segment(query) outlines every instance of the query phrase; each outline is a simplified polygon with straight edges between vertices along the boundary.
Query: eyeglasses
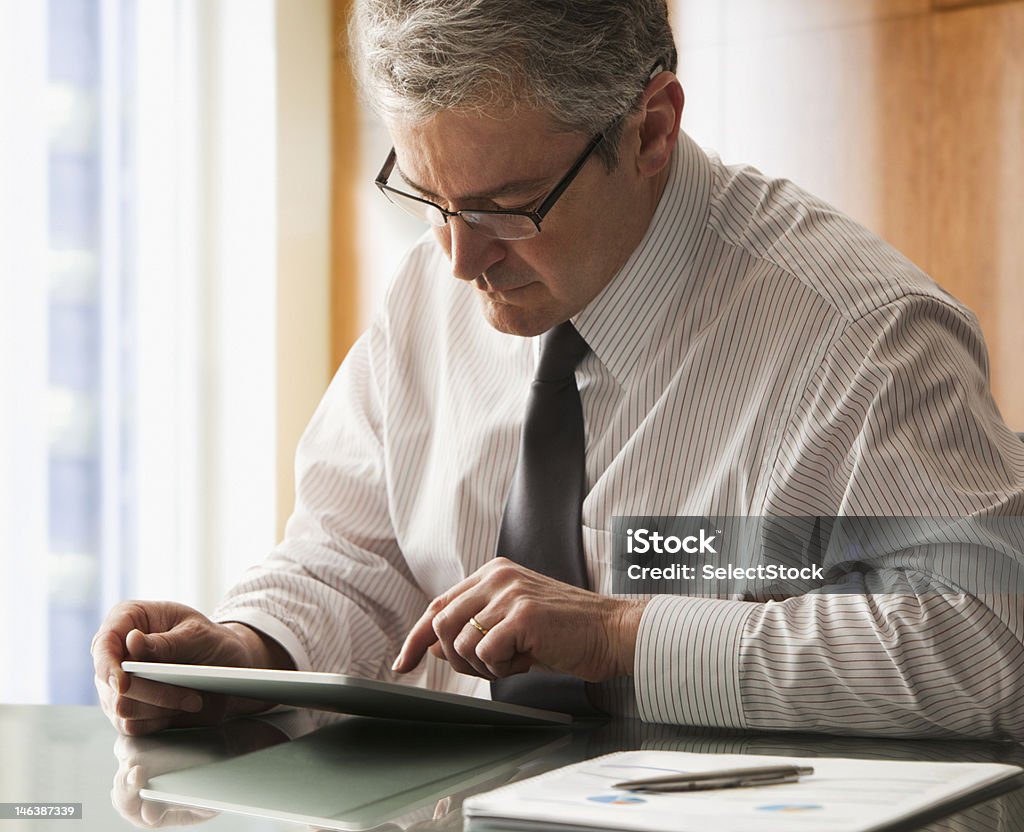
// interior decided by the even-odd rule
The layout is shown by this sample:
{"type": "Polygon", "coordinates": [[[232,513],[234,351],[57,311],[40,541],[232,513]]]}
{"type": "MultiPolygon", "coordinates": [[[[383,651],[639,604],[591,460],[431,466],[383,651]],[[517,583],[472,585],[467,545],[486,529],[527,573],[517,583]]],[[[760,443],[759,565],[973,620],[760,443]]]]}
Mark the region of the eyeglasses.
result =
{"type": "Polygon", "coordinates": [[[471,229],[489,237],[504,240],[519,240],[532,238],[541,232],[541,222],[575,178],[589,158],[605,138],[603,131],[595,136],[567,173],[554,187],[535,210],[470,210],[448,211],[435,203],[392,187],[387,183],[396,163],[396,153],[393,147],[374,182],[383,195],[390,201],[411,215],[436,227],[443,227],[451,217],[460,217],[471,229]]]}

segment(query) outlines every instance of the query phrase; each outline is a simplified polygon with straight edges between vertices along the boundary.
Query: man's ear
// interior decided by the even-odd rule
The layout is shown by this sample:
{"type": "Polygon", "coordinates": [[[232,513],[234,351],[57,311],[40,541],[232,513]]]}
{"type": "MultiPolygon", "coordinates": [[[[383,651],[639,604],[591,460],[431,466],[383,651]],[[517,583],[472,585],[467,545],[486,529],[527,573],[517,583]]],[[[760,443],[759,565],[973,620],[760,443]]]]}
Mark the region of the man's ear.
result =
{"type": "Polygon", "coordinates": [[[684,103],[684,92],[676,75],[668,71],[663,71],[650,80],[643,94],[638,115],[639,144],[636,157],[637,172],[642,176],[651,177],[661,172],[668,163],[678,135],[684,103]]]}

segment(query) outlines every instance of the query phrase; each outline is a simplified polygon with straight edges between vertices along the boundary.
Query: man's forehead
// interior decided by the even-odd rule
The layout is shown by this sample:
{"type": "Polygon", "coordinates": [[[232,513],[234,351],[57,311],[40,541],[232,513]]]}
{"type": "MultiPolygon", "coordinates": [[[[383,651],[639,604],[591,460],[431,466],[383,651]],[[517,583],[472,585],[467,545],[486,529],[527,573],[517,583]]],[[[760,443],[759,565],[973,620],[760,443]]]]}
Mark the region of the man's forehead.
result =
{"type": "Polygon", "coordinates": [[[409,175],[402,169],[400,161],[396,161],[396,169],[403,180],[411,187],[423,196],[440,200],[449,198],[456,201],[463,201],[499,198],[530,194],[547,185],[552,181],[552,176],[510,179],[498,181],[491,185],[483,183],[477,186],[473,193],[459,194],[454,194],[446,196],[436,193],[427,184],[416,181],[416,178],[409,175]]]}
{"type": "Polygon", "coordinates": [[[396,150],[396,170],[407,183],[425,196],[457,200],[483,199],[531,194],[557,180],[576,146],[582,140],[577,136],[553,130],[551,119],[531,111],[511,118],[492,118],[485,115],[445,112],[426,122],[413,124],[400,123],[387,125],[396,150]]]}

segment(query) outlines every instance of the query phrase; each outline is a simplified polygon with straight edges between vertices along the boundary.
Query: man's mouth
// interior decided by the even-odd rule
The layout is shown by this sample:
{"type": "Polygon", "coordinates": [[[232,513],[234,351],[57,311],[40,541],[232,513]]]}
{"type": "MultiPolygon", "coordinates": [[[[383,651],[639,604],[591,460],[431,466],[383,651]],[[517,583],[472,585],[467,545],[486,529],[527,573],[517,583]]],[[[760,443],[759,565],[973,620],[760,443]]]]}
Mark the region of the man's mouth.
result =
{"type": "Polygon", "coordinates": [[[486,294],[503,295],[508,295],[519,291],[531,284],[524,284],[516,286],[501,287],[485,290],[486,294]]]}
{"type": "Polygon", "coordinates": [[[519,283],[510,282],[494,283],[485,276],[481,275],[475,282],[478,290],[488,295],[495,296],[511,295],[532,284],[533,281],[517,282],[519,283]]]}

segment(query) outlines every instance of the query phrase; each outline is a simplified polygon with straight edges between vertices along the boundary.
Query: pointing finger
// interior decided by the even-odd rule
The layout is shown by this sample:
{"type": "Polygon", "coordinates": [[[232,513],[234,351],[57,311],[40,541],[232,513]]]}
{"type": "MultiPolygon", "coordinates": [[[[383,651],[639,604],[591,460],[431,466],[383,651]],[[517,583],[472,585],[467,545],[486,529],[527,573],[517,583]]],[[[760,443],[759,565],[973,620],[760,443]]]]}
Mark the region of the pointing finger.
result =
{"type": "Polygon", "coordinates": [[[411,671],[420,663],[427,648],[438,641],[432,625],[434,614],[429,606],[427,611],[423,614],[410,631],[406,638],[392,667],[395,672],[404,673],[411,671]]]}

